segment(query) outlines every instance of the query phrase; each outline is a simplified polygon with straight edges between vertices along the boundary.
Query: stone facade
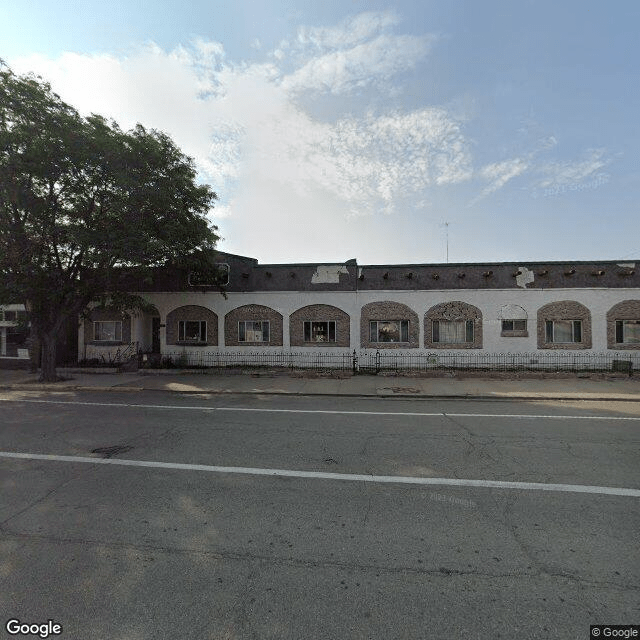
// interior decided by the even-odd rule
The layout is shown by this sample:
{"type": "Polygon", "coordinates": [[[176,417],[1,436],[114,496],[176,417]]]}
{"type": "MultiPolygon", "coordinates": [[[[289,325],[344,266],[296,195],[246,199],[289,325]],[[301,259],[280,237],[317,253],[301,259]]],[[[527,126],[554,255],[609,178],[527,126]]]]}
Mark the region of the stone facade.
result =
{"type": "Polygon", "coordinates": [[[501,337],[529,337],[528,327],[528,315],[525,309],[519,305],[513,304],[502,305],[498,319],[501,324],[501,337]],[[526,322],[526,329],[513,329],[511,330],[502,328],[502,320],[517,320],[526,322]]]}
{"type": "Polygon", "coordinates": [[[590,349],[592,346],[592,331],[591,314],[588,308],[580,303],[575,301],[559,301],[547,304],[538,309],[537,316],[537,340],[539,349],[571,350],[590,349]],[[546,341],[546,320],[582,320],[581,342],[577,343],[551,343],[546,341]]]}
{"type": "Polygon", "coordinates": [[[85,344],[90,345],[113,346],[131,343],[131,316],[112,309],[95,308],[90,311],[90,318],[84,319],[84,326],[85,344]],[[92,323],[96,321],[122,321],[122,341],[94,341],[94,327],[92,323]]]}
{"type": "Polygon", "coordinates": [[[216,313],[204,307],[195,305],[186,305],[175,309],[168,313],[166,319],[166,345],[203,346],[218,346],[218,317],[216,313]],[[183,342],[179,341],[179,321],[206,321],[207,325],[206,342],[202,343],[183,342]]]}
{"type": "Polygon", "coordinates": [[[290,315],[289,325],[290,327],[290,346],[318,347],[324,348],[331,347],[350,347],[350,316],[342,310],[334,306],[323,304],[315,304],[303,307],[297,310],[290,315]],[[304,342],[304,321],[335,321],[336,325],[336,342],[304,342]]]}
{"type": "Polygon", "coordinates": [[[606,319],[607,325],[607,346],[610,349],[623,350],[640,350],[640,344],[632,344],[616,343],[616,320],[640,320],[640,300],[625,300],[613,306],[607,313],[606,319]]]}
{"type": "Polygon", "coordinates": [[[443,303],[433,306],[425,313],[424,320],[424,336],[425,348],[434,349],[482,349],[483,339],[482,312],[476,307],[467,303],[459,301],[454,301],[443,303]],[[473,342],[455,343],[451,344],[433,341],[433,321],[437,320],[448,321],[465,321],[470,320],[474,322],[473,342]]]}
{"type": "Polygon", "coordinates": [[[389,301],[383,301],[379,302],[374,302],[364,305],[361,310],[360,331],[361,348],[390,349],[419,348],[419,319],[417,314],[408,306],[397,302],[389,301]],[[370,320],[382,321],[389,320],[409,320],[409,342],[370,342],[370,320]]]}
{"type": "Polygon", "coordinates": [[[269,307],[261,305],[251,304],[235,308],[225,315],[224,323],[225,339],[225,346],[283,346],[283,316],[277,311],[269,307]],[[269,342],[239,342],[238,329],[238,323],[241,321],[269,321],[269,342]]]}

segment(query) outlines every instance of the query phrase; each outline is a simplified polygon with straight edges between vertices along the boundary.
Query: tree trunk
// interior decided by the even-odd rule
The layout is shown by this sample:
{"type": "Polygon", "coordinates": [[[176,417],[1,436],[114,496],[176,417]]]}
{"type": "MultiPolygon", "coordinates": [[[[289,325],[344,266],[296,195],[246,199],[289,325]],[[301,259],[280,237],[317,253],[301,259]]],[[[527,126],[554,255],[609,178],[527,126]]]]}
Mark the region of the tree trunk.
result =
{"type": "Polygon", "coordinates": [[[39,336],[32,326],[28,344],[30,360],[30,373],[37,373],[40,365],[41,351],[41,342],[39,336]]]}
{"type": "Polygon", "coordinates": [[[43,333],[41,337],[42,355],[42,366],[39,382],[56,382],[58,378],[56,370],[56,333],[43,333]]]}

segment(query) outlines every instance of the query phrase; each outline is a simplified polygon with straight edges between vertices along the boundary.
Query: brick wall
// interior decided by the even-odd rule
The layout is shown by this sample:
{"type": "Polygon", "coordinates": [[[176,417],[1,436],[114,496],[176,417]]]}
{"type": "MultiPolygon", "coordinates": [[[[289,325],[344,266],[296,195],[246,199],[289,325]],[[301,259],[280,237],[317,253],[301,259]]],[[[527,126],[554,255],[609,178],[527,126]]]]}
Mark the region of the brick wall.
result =
{"type": "Polygon", "coordinates": [[[131,342],[131,318],[128,314],[124,314],[115,310],[109,309],[92,309],[90,312],[90,319],[85,319],[84,326],[85,344],[90,345],[105,345],[103,346],[114,345],[127,344],[131,342]],[[93,321],[122,321],[122,341],[94,341],[94,328],[93,321]]]}
{"type": "Polygon", "coordinates": [[[201,306],[193,305],[186,305],[175,309],[167,314],[166,323],[166,345],[218,346],[218,316],[211,310],[201,306]],[[201,343],[181,342],[178,340],[179,334],[179,321],[202,321],[207,321],[207,338],[206,343],[201,343]]]}
{"type": "Polygon", "coordinates": [[[632,344],[616,343],[616,320],[640,320],[640,300],[626,300],[615,305],[608,311],[606,316],[607,328],[607,346],[610,349],[623,350],[640,350],[640,344],[632,344]]]}
{"type": "Polygon", "coordinates": [[[425,348],[454,349],[482,349],[483,340],[482,312],[476,307],[467,303],[459,301],[452,301],[433,306],[425,313],[424,324],[425,348]],[[463,321],[472,320],[474,323],[474,338],[473,342],[469,342],[449,344],[440,342],[434,342],[432,332],[433,327],[431,323],[435,320],[452,321],[463,321]]]}
{"type": "Polygon", "coordinates": [[[225,342],[225,346],[283,346],[283,315],[271,308],[266,306],[252,304],[239,307],[227,313],[224,320],[225,342]],[[241,321],[269,321],[269,342],[239,342],[238,335],[238,323],[241,321]]]}
{"type": "Polygon", "coordinates": [[[559,301],[547,304],[540,308],[537,313],[537,340],[539,349],[571,350],[588,349],[592,348],[592,331],[591,314],[588,308],[581,304],[575,301],[559,301]],[[546,320],[582,320],[582,339],[580,343],[550,343],[546,341],[546,320]]]}
{"type": "Polygon", "coordinates": [[[392,301],[371,302],[361,308],[360,333],[361,348],[394,349],[419,348],[419,321],[418,316],[409,306],[392,301]],[[369,323],[373,320],[381,321],[390,320],[409,320],[409,343],[400,342],[388,343],[371,342],[369,333],[370,327],[369,323]]]}
{"type": "Polygon", "coordinates": [[[334,306],[322,304],[316,304],[314,305],[309,305],[297,310],[290,315],[290,346],[331,347],[350,347],[350,316],[345,312],[334,306]],[[304,342],[304,321],[335,321],[336,325],[336,342],[304,342]]]}

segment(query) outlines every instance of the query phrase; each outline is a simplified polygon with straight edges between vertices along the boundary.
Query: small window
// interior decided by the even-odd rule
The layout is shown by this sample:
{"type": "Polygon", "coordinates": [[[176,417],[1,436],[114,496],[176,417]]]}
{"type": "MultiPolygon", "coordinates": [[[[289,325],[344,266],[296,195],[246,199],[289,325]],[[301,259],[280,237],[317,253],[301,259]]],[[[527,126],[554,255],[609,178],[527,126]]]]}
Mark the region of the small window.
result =
{"type": "Polygon", "coordinates": [[[578,320],[547,320],[545,324],[546,338],[546,343],[580,343],[582,340],[582,321],[578,320]]]}
{"type": "Polygon", "coordinates": [[[621,344],[640,344],[640,320],[616,320],[616,343],[621,344]]]}
{"type": "Polygon", "coordinates": [[[385,321],[370,321],[370,342],[378,342],[382,343],[395,342],[409,342],[409,320],[389,320],[385,321]]]}
{"type": "Polygon", "coordinates": [[[336,342],[336,321],[304,321],[304,342],[336,342]]]}
{"type": "Polygon", "coordinates": [[[270,338],[270,325],[269,321],[240,321],[238,328],[238,342],[269,342],[270,338]]]}
{"type": "Polygon", "coordinates": [[[96,321],[93,323],[94,329],[94,341],[122,342],[122,321],[96,321]]]}
{"type": "Polygon", "coordinates": [[[198,321],[179,321],[178,326],[178,342],[204,343],[207,341],[207,322],[203,320],[198,321]]]}
{"type": "Polygon", "coordinates": [[[502,332],[511,331],[527,331],[527,319],[510,320],[502,319],[502,332]]]}
{"type": "Polygon", "coordinates": [[[474,340],[474,320],[457,321],[433,320],[432,325],[432,339],[434,343],[453,344],[472,343],[474,340]]]}

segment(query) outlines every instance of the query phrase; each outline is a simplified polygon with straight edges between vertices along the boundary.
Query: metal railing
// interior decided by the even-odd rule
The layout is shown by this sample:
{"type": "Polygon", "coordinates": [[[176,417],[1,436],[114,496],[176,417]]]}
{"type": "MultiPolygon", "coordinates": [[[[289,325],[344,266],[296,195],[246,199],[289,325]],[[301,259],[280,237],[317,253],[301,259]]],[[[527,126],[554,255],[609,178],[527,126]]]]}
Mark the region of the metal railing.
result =
{"type": "Polygon", "coordinates": [[[472,371],[573,372],[623,371],[629,373],[640,368],[640,353],[626,352],[583,353],[574,351],[568,352],[557,351],[521,353],[485,353],[443,352],[420,353],[378,351],[359,356],[359,370],[378,372],[385,371],[405,372],[410,371],[464,370],[472,371]]]}
{"type": "Polygon", "coordinates": [[[315,351],[310,352],[190,352],[172,352],[163,354],[159,364],[163,368],[249,368],[298,369],[321,371],[328,370],[338,370],[345,371],[353,369],[353,355],[347,352],[333,353],[315,351]]]}
{"type": "Polygon", "coordinates": [[[407,372],[453,371],[592,372],[623,371],[627,373],[640,370],[640,352],[564,352],[558,351],[519,353],[438,352],[420,353],[401,351],[355,351],[351,352],[226,352],[208,352],[178,351],[164,354],[156,360],[154,365],[162,368],[209,368],[213,369],[238,368],[262,368],[325,371],[350,371],[354,373],[407,372]]]}

